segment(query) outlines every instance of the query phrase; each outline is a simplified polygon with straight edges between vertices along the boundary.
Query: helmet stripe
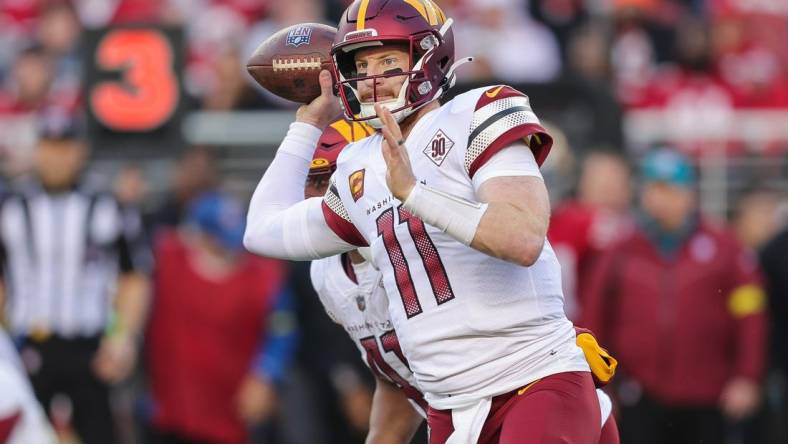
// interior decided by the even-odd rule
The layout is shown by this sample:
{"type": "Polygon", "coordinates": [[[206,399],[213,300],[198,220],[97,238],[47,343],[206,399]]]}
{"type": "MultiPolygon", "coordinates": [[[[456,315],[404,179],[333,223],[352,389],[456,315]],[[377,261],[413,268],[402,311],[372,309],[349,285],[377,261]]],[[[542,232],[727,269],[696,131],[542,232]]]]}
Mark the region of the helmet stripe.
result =
{"type": "Polygon", "coordinates": [[[422,15],[425,20],[429,21],[432,26],[435,23],[431,23],[435,20],[431,20],[423,4],[418,0],[404,0],[405,2],[406,3],[410,5],[414,8],[422,15]]]}
{"type": "Polygon", "coordinates": [[[366,15],[370,0],[362,0],[358,10],[357,19],[357,31],[365,29],[365,25],[366,15]]]}
{"type": "Polygon", "coordinates": [[[438,12],[439,20],[439,21],[441,25],[445,23],[447,19],[446,18],[445,14],[441,8],[440,7],[440,6],[433,2],[431,2],[433,6],[436,10],[438,12]]]}
{"type": "Polygon", "coordinates": [[[439,22],[439,15],[437,11],[434,3],[430,0],[422,0],[431,18],[429,23],[432,25],[437,25],[439,22]]]}
{"type": "Polygon", "coordinates": [[[349,123],[343,119],[335,122],[330,125],[333,129],[335,129],[346,141],[351,142],[354,140],[353,135],[353,129],[349,123]]]}
{"type": "Polygon", "coordinates": [[[366,137],[370,135],[374,132],[369,126],[361,122],[352,122],[353,128],[353,137],[354,135],[353,141],[357,141],[366,137]]]}

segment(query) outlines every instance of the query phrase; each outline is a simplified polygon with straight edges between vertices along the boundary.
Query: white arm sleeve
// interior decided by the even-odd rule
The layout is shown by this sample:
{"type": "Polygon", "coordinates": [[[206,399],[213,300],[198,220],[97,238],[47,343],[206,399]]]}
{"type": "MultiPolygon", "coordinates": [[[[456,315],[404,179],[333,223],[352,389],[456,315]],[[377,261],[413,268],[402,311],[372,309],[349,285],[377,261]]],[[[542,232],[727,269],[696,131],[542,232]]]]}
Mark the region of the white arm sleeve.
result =
{"type": "Polygon", "coordinates": [[[294,122],[291,126],[275,157],[260,181],[252,197],[247,217],[247,225],[244,237],[244,245],[250,252],[271,257],[293,260],[308,260],[330,256],[357,248],[336,235],[326,222],[321,207],[322,198],[311,198],[304,201],[304,187],[312,156],[321,133],[318,128],[304,123],[294,122]]]}
{"type": "Polygon", "coordinates": [[[532,151],[524,141],[518,141],[508,146],[492,156],[488,161],[477,170],[472,179],[474,188],[477,191],[483,182],[496,177],[527,176],[533,176],[542,178],[539,168],[532,151]]]}

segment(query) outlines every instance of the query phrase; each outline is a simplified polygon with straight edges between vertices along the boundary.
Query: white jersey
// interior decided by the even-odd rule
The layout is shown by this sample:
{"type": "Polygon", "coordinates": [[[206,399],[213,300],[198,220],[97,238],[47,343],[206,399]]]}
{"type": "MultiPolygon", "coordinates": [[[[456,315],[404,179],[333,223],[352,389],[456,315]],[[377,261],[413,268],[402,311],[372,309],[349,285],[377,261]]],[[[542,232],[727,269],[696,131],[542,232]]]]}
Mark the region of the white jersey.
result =
{"type": "MultiPolygon", "coordinates": [[[[453,408],[517,389],[541,377],[568,371],[590,371],[581,350],[576,346],[574,328],[563,312],[560,267],[548,241],[535,264],[527,268],[500,260],[466,246],[406,212],[386,187],[386,165],[381,153],[382,135],[378,133],[348,146],[342,152],[322,209],[328,225],[345,241],[359,246],[370,245],[375,265],[381,270],[389,304],[389,313],[406,359],[429,404],[439,409],[453,408]]],[[[477,202],[475,175],[494,154],[514,142],[526,139],[540,165],[549,150],[549,138],[531,109],[527,97],[509,87],[470,90],[420,118],[405,141],[414,173],[420,182],[455,196],[477,202]]]]}
{"type": "Polygon", "coordinates": [[[53,444],[57,442],[53,431],[41,407],[35,397],[16,353],[10,341],[3,331],[0,331],[0,442],[3,437],[3,433],[10,429],[7,441],[2,441],[10,444],[53,444]]]}
{"type": "Polygon", "coordinates": [[[363,361],[377,376],[394,384],[402,390],[418,413],[426,418],[427,405],[422,393],[416,388],[416,381],[403,354],[388,314],[388,300],[381,286],[381,274],[367,262],[349,268],[343,261],[343,254],[313,261],[311,267],[311,275],[312,283],[326,311],[332,320],[344,328],[359,350],[363,361]]]}
{"type": "MultiPolygon", "coordinates": [[[[338,256],[312,261],[310,273],[313,286],[330,318],[345,329],[361,353],[361,358],[376,375],[397,385],[405,394],[418,413],[426,419],[427,405],[422,394],[416,387],[417,383],[407,363],[404,359],[388,314],[388,301],[382,285],[380,272],[367,262],[360,264],[353,264],[350,270],[342,257],[338,256]]],[[[608,395],[600,388],[596,392],[600,407],[601,427],[609,418],[612,411],[612,403],[608,395]]]]}

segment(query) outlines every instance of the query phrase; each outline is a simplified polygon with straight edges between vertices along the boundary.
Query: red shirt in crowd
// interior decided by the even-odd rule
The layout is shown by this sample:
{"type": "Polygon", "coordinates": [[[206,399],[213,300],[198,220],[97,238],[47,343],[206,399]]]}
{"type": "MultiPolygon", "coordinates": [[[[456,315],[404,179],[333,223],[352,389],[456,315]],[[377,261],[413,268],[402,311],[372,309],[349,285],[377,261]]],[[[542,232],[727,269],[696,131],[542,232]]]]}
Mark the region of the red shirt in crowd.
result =
{"type": "Polygon", "coordinates": [[[585,294],[586,302],[581,325],[595,331],[599,339],[619,361],[621,371],[639,382],[647,394],[662,402],[677,405],[717,405],[723,385],[733,377],[743,377],[760,380],[764,368],[766,332],[765,298],[758,282],[755,257],[744,251],[727,232],[703,224],[682,244],[671,259],[664,256],[642,230],[638,229],[604,253],[591,272],[585,294]]]}
{"type": "Polygon", "coordinates": [[[148,371],[154,403],[154,423],[158,429],[207,442],[247,443],[247,429],[237,413],[236,399],[242,380],[250,371],[254,357],[260,347],[268,313],[283,284],[285,269],[281,262],[246,254],[241,258],[236,270],[221,280],[208,280],[193,269],[188,248],[177,233],[162,234],[156,248],[155,291],[147,340],[148,371]]]}
{"type": "Polygon", "coordinates": [[[565,310],[570,319],[580,319],[583,305],[583,291],[590,266],[601,251],[631,230],[630,218],[607,210],[594,207],[575,200],[570,200],[558,207],[552,216],[547,236],[561,265],[562,279],[565,301],[565,310]]]}

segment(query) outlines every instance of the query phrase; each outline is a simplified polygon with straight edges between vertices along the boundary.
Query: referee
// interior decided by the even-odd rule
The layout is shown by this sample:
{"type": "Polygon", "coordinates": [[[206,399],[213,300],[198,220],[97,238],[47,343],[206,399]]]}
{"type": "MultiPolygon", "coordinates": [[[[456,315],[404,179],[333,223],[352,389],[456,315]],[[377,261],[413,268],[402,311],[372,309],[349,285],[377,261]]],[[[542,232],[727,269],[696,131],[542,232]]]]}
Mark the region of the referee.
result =
{"type": "Polygon", "coordinates": [[[89,152],[78,121],[50,115],[40,126],[39,143],[35,152],[33,175],[17,183],[0,207],[0,247],[2,251],[2,294],[0,300],[12,334],[22,343],[21,355],[39,401],[47,411],[55,394],[63,394],[69,398],[73,407],[72,423],[83,444],[106,444],[116,442],[109,402],[109,385],[127,378],[135,363],[136,347],[147,307],[148,281],[142,267],[149,255],[142,244],[142,230],[139,218],[123,210],[113,196],[96,188],[82,173],[89,152]]]}

